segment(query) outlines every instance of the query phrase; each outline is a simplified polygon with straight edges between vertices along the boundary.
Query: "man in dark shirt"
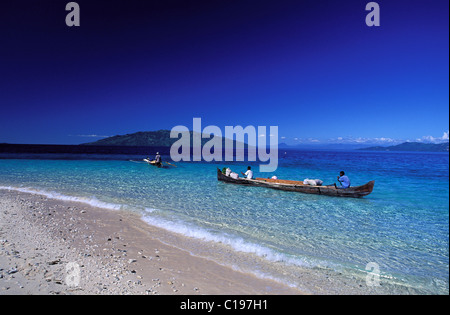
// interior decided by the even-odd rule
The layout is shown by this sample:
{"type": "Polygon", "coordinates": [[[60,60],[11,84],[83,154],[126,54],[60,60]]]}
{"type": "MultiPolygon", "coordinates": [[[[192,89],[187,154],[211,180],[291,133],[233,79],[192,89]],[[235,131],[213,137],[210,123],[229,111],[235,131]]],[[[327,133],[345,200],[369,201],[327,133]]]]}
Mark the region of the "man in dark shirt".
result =
{"type": "Polygon", "coordinates": [[[157,152],[154,160],[156,165],[158,165],[158,166],[162,164],[162,160],[160,155],[159,152],[157,152]]]}

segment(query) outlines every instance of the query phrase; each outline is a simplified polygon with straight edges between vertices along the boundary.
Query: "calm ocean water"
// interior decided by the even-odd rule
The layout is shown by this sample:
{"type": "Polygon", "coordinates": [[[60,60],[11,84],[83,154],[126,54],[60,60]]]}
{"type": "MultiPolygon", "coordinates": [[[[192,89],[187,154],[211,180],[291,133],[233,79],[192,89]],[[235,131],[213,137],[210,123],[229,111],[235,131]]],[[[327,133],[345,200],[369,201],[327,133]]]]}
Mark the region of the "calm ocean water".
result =
{"type": "MultiPolygon", "coordinates": [[[[379,266],[382,283],[395,283],[405,288],[405,292],[424,294],[449,294],[449,155],[436,153],[340,152],[315,151],[315,152],[290,151],[280,152],[279,168],[275,174],[280,178],[302,180],[306,178],[320,178],[327,184],[335,182],[339,171],[345,170],[354,186],[376,180],[374,192],[364,199],[337,198],[279,191],[255,187],[244,187],[217,182],[216,167],[222,168],[228,164],[202,163],[176,163],[178,168],[160,169],[144,164],[127,161],[130,156],[91,160],[89,156],[65,155],[63,159],[29,159],[17,159],[21,154],[15,154],[13,159],[0,159],[0,187],[40,193],[56,198],[76,200],[111,209],[122,209],[140,213],[147,222],[181,234],[205,241],[211,241],[231,246],[235,251],[253,254],[274,267],[272,271],[250,265],[238,266],[239,262],[228,262],[235,267],[271,277],[308,290],[295,280],[295,267],[331,270],[352,279],[364,273],[368,263],[375,263],[379,266]],[[289,275],[279,269],[281,265],[292,271],[289,275]]],[[[232,163],[231,168],[238,172],[245,171],[247,163],[232,163]]],[[[258,167],[253,164],[256,177],[269,176],[258,172],[258,167]]]]}

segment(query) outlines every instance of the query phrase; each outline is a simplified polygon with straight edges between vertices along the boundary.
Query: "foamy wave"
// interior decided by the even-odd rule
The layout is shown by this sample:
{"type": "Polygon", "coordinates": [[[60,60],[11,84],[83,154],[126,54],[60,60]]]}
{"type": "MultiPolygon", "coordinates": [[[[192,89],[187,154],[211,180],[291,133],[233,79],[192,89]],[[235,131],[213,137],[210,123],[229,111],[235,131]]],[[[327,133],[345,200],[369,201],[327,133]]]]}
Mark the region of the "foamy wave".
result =
{"type": "Polygon", "coordinates": [[[95,197],[86,197],[70,196],[55,192],[49,192],[45,190],[40,189],[28,188],[17,187],[7,186],[0,186],[0,190],[9,190],[22,192],[37,195],[41,195],[51,199],[66,201],[78,202],[90,205],[94,207],[112,210],[119,210],[123,208],[123,205],[116,204],[104,202],[99,200],[95,197]]]}
{"type": "MultiPolygon", "coordinates": [[[[226,245],[236,252],[240,252],[246,254],[252,254],[270,263],[278,263],[301,267],[311,267],[312,264],[299,258],[292,258],[288,255],[277,252],[267,247],[246,241],[242,238],[224,233],[219,233],[195,226],[187,222],[171,219],[169,220],[144,214],[142,218],[146,223],[183,236],[193,238],[205,242],[212,242],[226,245]]],[[[299,284],[291,281],[285,277],[278,277],[273,274],[261,271],[259,268],[242,269],[242,267],[229,262],[217,261],[218,264],[223,264],[235,270],[243,272],[247,272],[252,274],[259,278],[272,280],[281,283],[291,287],[299,288],[299,284]]]]}
{"type": "Polygon", "coordinates": [[[162,218],[146,215],[141,218],[148,224],[188,237],[204,241],[220,243],[231,247],[234,251],[252,254],[272,262],[281,262],[304,267],[310,267],[309,263],[298,258],[292,258],[285,254],[279,253],[267,247],[247,241],[240,237],[227,234],[210,231],[206,229],[198,227],[183,221],[172,220],[167,220],[162,218]]]}

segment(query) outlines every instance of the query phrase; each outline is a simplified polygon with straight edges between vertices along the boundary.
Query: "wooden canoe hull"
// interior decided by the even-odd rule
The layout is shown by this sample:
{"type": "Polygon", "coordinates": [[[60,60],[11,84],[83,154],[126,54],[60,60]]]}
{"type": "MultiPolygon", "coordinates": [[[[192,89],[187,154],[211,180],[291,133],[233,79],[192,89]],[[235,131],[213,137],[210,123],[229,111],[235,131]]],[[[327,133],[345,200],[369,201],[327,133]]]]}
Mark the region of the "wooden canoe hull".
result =
{"type": "Polygon", "coordinates": [[[156,161],[155,160],[143,159],[143,161],[144,161],[150,165],[155,166],[159,168],[163,167],[162,163],[156,163],[156,161]]]}
{"type": "Polygon", "coordinates": [[[286,191],[290,191],[311,194],[341,197],[345,197],[360,198],[369,195],[373,190],[375,181],[368,182],[367,184],[360,186],[352,187],[345,189],[338,189],[333,186],[316,186],[304,185],[303,182],[297,181],[292,181],[268,179],[257,178],[253,180],[249,180],[242,178],[234,179],[223,174],[220,169],[217,169],[217,174],[218,180],[223,182],[251,186],[262,187],[286,191]]]}

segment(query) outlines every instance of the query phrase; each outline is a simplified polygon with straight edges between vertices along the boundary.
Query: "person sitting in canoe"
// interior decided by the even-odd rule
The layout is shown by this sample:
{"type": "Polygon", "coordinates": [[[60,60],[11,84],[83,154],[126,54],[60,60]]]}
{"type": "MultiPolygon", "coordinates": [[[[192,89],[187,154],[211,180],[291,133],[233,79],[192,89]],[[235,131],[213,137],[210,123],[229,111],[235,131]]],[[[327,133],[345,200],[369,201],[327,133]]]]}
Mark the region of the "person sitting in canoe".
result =
{"type": "Polygon", "coordinates": [[[251,170],[251,166],[248,166],[246,173],[241,172],[242,174],[242,175],[246,176],[247,179],[253,179],[253,171],[251,170]]]}
{"type": "Polygon", "coordinates": [[[341,187],[337,187],[335,183],[336,188],[340,189],[344,189],[349,188],[351,184],[349,178],[346,176],[344,171],[341,171],[340,174],[341,175],[337,177],[337,179],[341,185],[341,187]]]}
{"type": "Polygon", "coordinates": [[[162,160],[160,155],[159,152],[157,152],[154,160],[154,163],[158,166],[162,165],[162,160]]]}
{"type": "Polygon", "coordinates": [[[150,160],[150,157],[149,157],[143,160],[146,162],[152,165],[154,165],[160,167],[162,166],[162,160],[160,155],[159,152],[157,152],[155,158],[156,159],[150,160]]]}

